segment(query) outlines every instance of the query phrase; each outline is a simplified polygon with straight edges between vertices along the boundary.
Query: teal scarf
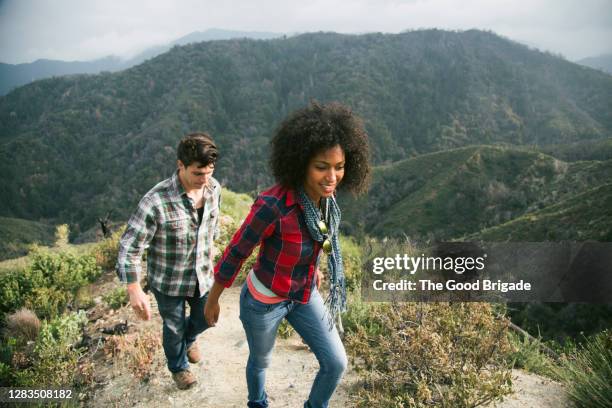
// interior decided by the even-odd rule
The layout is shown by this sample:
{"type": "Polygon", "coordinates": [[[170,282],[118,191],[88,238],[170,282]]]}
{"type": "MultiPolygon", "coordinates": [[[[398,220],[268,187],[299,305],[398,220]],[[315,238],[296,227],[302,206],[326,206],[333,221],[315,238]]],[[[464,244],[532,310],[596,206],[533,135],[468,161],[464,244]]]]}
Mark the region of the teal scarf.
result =
{"type": "MultiPolygon", "coordinates": [[[[330,213],[328,214],[323,213],[325,222],[328,228],[328,236],[332,246],[332,250],[328,257],[328,265],[330,285],[330,291],[325,303],[329,311],[329,317],[330,329],[333,327],[334,319],[342,312],[346,311],[346,289],[342,258],[340,250],[340,245],[338,236],[338,232],[341,216],[341,212],[334,197],[328,198],[321,198],[322,207],[330,213]]],[[[298,192],[299,201],[304,210],[304,215],[307,226],[311,236],[314,240],[322,244],[324,240],[324,235],[320,230],[318,225],[320,218],[317,208],[304,191],[301,188],[298,192]]]]}

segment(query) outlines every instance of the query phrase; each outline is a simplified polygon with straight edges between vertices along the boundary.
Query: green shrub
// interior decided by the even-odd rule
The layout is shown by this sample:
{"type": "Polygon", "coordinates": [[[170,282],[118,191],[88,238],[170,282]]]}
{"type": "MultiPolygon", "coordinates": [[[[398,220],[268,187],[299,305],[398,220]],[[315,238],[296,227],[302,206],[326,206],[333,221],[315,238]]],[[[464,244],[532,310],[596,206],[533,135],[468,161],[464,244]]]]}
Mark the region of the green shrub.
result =
{"type": "Polygon", "coordinates": [[[348,291],[354,291],[360,289],[363,272],[363,267],[362,263],[361,250],[357,243],[351,238],[340,236],[340,240],[347,288],[348,291]]]}
{"type": "Polygon", "coordinates": [[[555,370],[561,380],[566,385],[569,398],[579,407],[612,407],[612,332],[605,331],[586,339],[584,344],[573,353],[561,360],[561,367],[555,370]]]}
{"type": "Polygon", "coordinates": [[[94,256],[90,255],[77,255],[66,253],[55,253],[37,248],[30,254],[30,264],[24,269],[7,270],[0,275],[0,312],[9,313],[25,306],[36,312],[39,317],[44,318],[54,317],[62,313],[66,306],[73,301],[79,288],[93,281],[101,275],[101,269],[96,264],[94,256]]]}
{"type": "Polygon", "coordinates": [[[58,289],[54,287],[42,287],[38,288],[35,288],[25,296],[25,307],[26,307],[34,311],[36,315],[43,319],[49,319],[61,315],[66,308],[71,298],[71,294],[63,290],[58,289]]]}
{"type": "Polygon", "coordinates": [[[223,187],[221,194],[221,211],[223,215],[228,216],[237,221],[237,223],[241,223],[248,213],[254,201],[253,197],[242,193],[236,193],[223,187]]]}
{"type": "Polygon", "coordinates": [[[347,312],[342,315],[342,321],[345,331],[349,333],[351,332],[355,333],[362,329],[367,336],[374,336],[383,334],[383,324],[377,316],[387,312],[389,305],[384,303],[368,303],[360,301],[357,297],[349,297],[348,300],[347,312]]]}
{"type": "Polygon", "coordinates": [[[125,230],[125,226],[116,231],[108,238],[106,238],[99,242],[93,249],[92,253],[96,260],[97,265],[101,267],[104,271],[114,270],[118,256],[119,242],[122,235],[125,230]]]}
{"type": "Polygon", "coordinates": [[[69,226],[66,224],[63,224],[56,226],[55,235],[55,246],[60,247],[66,247],[68,244],[70,232],[69,226]]]}
{"type": "Polygon", "coordinates": [[[532,340],[524,336],[514,333],[508,333],[508,339],[510,343],[512,351],[508,355],[508,362],[512,364],[515,368],[521,368],[527,371],[542,375],[549,377],[555,377],[554,372],[554,362],[546,354],[542,352],[541,347],[542,342],[541,339],[532,340]]]}
{"type": "Polygon", "coordinates": [[[25,279],[25,274],[23,270],[9,270],[0,274],[0,312],[3,314],[16,310],[23,306],[24,302],[23,295],[32,289],[27,289],[23,288],[23,283],[25,279]]]}
{"type": "Polygon", "coordinates": [[[22,347],[23,347],[23,342],[20,343],[17,338],[11,337],[5,335],[2,340],[3,340],[0,344],[0,363],[10,366],[12,361],[12,357],[15,351],[22,347]]]}
{"type": "Polygon", "coordinates": [[[3,362],[0,362],[0,386],[7,386],[13,384],[14,380],[13,374],[10,365],[7,364],[3,362]]]}
{"type": "Polygon", "coordinates": [[[32,291],[36,288],[43,288],[51,285],[49,279],[45,277],[41,271],[28,268],[24,269],[19,269],[9,270],[0,275],[0,311],[4,313],[8,313],[16,310],[25,305],[26,301],[31,295],[32,291]]]}
{"type": "Polygon", "coordinates": [[[40,273],[49,284],[47,286],[53,286],[71,292],[75,294],[78,289],[86,284],[95,280],[101,275],[101,268],[97,266],[95,257],[92,255],[83,255],[79,256],[64,252],[56,253],[41,250],[34,252],[31,256],[31,261],[29,269],[33,274],[40,273]]]}
{"type": "Polygon", "coordinates": [[[103,296],[103,300],[113,309],[116,310],[129,303],[128,294],[125,286],[121,285],[103,296]]]}
{"type": "Polygon", "coordinates": [[[80,312],[56,318],[48,322],[43,322],[41,329],[31,354],[28,358],[32,365],[25,369],[13,371],[14,385],[25,387],[33,387],[42,385],[49,386],[72,386],[77,370],[77,364],[80,353],[74,346],[80,337],[82,327],[87,321],[85,313],[80,312]]]}
{"type": "Polygon", "coordinates": [[[88,286],[84,286],[78,290],[76,295],[74,299],[74,310],[83,309],[88,309],[94,306],[95,302],[90,290],[88,286]]]}

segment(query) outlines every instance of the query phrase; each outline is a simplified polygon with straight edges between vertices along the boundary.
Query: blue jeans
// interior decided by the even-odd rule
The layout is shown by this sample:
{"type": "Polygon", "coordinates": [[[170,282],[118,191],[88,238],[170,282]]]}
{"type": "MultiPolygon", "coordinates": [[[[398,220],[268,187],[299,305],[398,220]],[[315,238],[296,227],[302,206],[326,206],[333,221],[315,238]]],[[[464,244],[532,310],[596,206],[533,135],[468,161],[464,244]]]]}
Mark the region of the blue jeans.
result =
{"type": "Polygon", "coordinates": [[[152,288],[154,294],[158,304],[159,312],[163,320],[163,346],[167,362],[168,369],[173,373],[183,371],[189,367],[186,351],[195,340],[198,335],[208,328],[204,315],[204,306],[207,299],[208,293],[199,298],[199,291],[196,290],[196,295],[191,297],[175,296],[167,296],[152,288]],[[190,315],[186,318],[186,312],[185,303],[189,303],[190,309],[190,315]]]}
{"type": "Polygon", "coordinates": [[[265,304],[253,298],[245,284],[240,295],[240,316],[246,335],[250,352],[246,368],[246,376],[248,388],[248,408],[268,407],[267,395],[264,388],[265,382],[265,371],[269,364],[278,328],[283,318],[286,318],[314,353],[319,363],[320,368],[312,385],[309,397],[303,406],[311,408],[326,408],[333,393],[338,385],[347,366],[347,359],[344,347],[335,326],[330,331],[327,310],[318,290],[314,289],[309,302],[305,304],[289,301],[273,304],[265,304]]]}

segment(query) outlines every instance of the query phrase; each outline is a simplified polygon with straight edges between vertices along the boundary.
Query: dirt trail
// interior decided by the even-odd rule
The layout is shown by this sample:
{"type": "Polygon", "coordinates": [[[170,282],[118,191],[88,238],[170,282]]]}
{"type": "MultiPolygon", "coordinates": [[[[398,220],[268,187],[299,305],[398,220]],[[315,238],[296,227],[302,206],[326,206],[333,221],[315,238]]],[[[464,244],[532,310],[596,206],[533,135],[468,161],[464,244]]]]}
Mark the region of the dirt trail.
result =
{"type": "MultiPolygon", "coordinates": [[[[165,359],[161,347],[156,354],[154,364],[155,373],[150,381],[144,384],[135,379],[127,369],[121,370],[114,368],[110,379],[102,389],[98,390],[90,403],[96,407],[121,406],[149,407],[154,406],[231,408],[229,407],[246,407],[247,389],[245,375],[245,366],[248,355],[248,345],[239,317],[239,287],[233,287],[225,291],[220,300],[221,308],[220,320],[216,327],[205,331],[199,338],[200,349],[204,360],[191,368],[199,380],[195,388],[184,391],[177,390],[169,373],[165,367],[165,359]]],[[[277,338],[271,365],[267,371],[266,389],[270,399],[271,407],[278,408],[284,407],[291,408],[301,407],[308,394],[319,365],[315,357],[303,344],[299,336],[295,333],[288,339],[277,338]]],[[[348,402],[349,389],[357,380],[356,374],[349,369],[330,403],[332,407],[346,406],[348,402]]],[[[155,314],[151,322],[135,322],[136,327],[130,330],[144,330],[161,331],[161,320],[154,305],[155,314]]]]}
{"type": "MultiPolygon", "coordinates": [[[[117,361],[101,363],[95,368],[106,381],[87,402],[87,406],[102,407],[168,407],[229,408],[246,406],[247,390],[244,369],[248,355],[248,345],[238,316],[240,287],[234,287],[226,290],[221,298],[221,316],[217,326],[203,333],[199,340],[203,361],[191,367],[199,381],[195,388],[185,391],[178,390],[165,366],[165,357],[160,346],[154,357],[152,372],[149,382],[144,383],[135,378],[128,368],[117,361]]],[[[289,339],[277,338],[271,365],[267,372],[267,388],[272,408],[299,408],[307,397],[318,366],[316,359],[295,332],[289,339]]],[[[543,377],[518,370],[513,370],[513,393],[500,402],[489,404],[485,408],[520,408],[524,407],[555,408],[569,407],[561,385],[543,377]]],[[[128,306],[102,321],[103,325],[127,319],[131,322],[129,332],[152,332],[161,338],[161,320],[152,296],[153,316],[152,321],[144,322],[136,319],[128,306]]],[[[349,407],[355,405],[350,398],[358,381],[357,375],[350,367],[331,401],[330,407],[349,407]]]]}
{"type": "Polygon", "coordinates": [[[547,378],[520,370],[513,370],[512,374],[513,388],[513,394],[505,397],[503,401],[487,405],[486,408],[529,408],[533,407],[542,408],[565,408],[571,406],[565,396],[564,390],[562,385],[547,378]]]}

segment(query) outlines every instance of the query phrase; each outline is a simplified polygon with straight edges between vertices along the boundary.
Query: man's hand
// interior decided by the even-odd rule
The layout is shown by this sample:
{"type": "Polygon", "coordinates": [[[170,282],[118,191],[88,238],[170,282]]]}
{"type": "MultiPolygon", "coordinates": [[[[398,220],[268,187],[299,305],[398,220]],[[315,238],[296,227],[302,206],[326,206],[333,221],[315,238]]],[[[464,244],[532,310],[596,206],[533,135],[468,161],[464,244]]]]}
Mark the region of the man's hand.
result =
{"type": "Polygon", "coordinates": [[[127,285],[127,291],[129,295],[131,305],[135,313],[140,319],[145,320],[150,320],[151,316],[151,309],[149,297],[148,295],[144,293],[139,283],[135,282],[127,285]]]}
{"type": "Polygon", "coordinates": [[[317,267],[316,274],[316,283],[317,289],[320,289],[321,284],[324,278],[324,276],[320,269],[318,268],[317,267]]]}

